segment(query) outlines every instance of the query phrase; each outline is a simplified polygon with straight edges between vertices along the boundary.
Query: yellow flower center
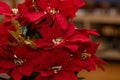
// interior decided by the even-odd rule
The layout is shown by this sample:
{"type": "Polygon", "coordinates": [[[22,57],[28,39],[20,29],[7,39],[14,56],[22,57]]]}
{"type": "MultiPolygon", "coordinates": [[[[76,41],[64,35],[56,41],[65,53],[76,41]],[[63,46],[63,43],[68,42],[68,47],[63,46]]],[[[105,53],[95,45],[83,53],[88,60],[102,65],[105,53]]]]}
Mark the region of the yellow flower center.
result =
{"type": "Polygon", "coordinates": [[[14,62],[15,64],[20,66],[23,65],[26,60],[27,59],[23,60],[17,57],[18,56],[14,54],[14,59],[15,57],[14,62]]]}
{"type": "Polygon", "coordinates": [[[50,5],[48,8],[50,12],[50,13],[54,15],[54,14],[59,13],[59,10],[54,9],[56,8],[51,8],[50,5]]]}
{"type": "Polygon", "coordinates": [[[53,39],[52,42],[57,45],[61,43],[62,43],[63,39],[61,37],[59,38],[53,39]]]}
{"type": "Polygon", "coordinates": [[[49,11],[53,14],[56,14],[57,10],[56,12],[55,8],[53,8],[49,11]]]}
{"type": "Polygon", "coordinates": [[[81,54],[81,59],[84,60],[89,57],[91,57],[91,54],[90,54],[85,51],[81,54]]]}
{"type": "Polygon", "coordinates": [[[18,9],[14,8],[12,10],[15,15],[18,13],[18,9]]]}
{"type": "Polygon", "coordinates": [[[56,75],[62,68],[62,66],[55,66],[49,69],[52,70],[53,70],[56,75]]]}

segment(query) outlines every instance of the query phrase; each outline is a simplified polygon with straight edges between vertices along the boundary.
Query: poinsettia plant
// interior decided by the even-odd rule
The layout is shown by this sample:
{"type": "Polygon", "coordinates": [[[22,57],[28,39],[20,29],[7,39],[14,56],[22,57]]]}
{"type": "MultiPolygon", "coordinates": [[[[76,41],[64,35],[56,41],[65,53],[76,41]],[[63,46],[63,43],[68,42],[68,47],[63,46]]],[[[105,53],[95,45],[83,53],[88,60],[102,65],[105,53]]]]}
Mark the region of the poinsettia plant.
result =
{"type": "Polygon", "coordinates": [[[0,73],[5,73],[11,76],[12,77],[8,80],[79,80],[82,78],[77,78],[76,72],[77,73],[84,69],[88,71],[95,70],[97,66],[103,69],[100,64],[106,63],[105,62],[98,58],[95,54],[96,51],[99,45],[100,41],[95,42],[90,38],[91,34],[93,36],[99,37],[100,36],[95,30],[79,29],[76,28],[74,23],[73,22],[69,22],[69,19],[71,19],[75,16],[76,10],[77,12],[79,8],[84,6],[85,4],[83,0],[25,0],[25,2],[20,4],[18,4],[17,9],[11,9],[5,2],[1,1],[0,2],[0,14],[5,16],[4,22],[0,25],[0,73]]]}

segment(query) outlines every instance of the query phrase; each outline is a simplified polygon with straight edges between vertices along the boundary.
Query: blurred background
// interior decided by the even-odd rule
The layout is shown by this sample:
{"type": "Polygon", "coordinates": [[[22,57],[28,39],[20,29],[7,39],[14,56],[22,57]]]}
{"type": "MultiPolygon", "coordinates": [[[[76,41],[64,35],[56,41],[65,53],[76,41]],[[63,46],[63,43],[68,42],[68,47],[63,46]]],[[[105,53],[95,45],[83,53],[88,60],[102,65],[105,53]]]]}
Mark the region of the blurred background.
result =
{"type": "MultiPolygon", "coordinates": [[[[105,72],[98,69],[96,71],[88,72],[83,70],[77,75],[80,77],[85,77],[85,80],[120,80],[120,0],[85,0],[86,4],[86,6],[82,8],[76,13],[76,17],[73,20],[78,28],[94,29],[98,31],[100,33],[101,37],[101,43],[99,48],[97,52],[97,56],[101,57],[104,60],[108,62],[108,64],[107,65],[103,65],[105,68],[105,72]]],[[[25,0],[3,0],[6,2],[12,7],[10,8],[15,8],[17,3],[21,3],[25,0]]],[[[0,22],[4,19],[2,18],[4,17],[0,16],[0,22]]]]}

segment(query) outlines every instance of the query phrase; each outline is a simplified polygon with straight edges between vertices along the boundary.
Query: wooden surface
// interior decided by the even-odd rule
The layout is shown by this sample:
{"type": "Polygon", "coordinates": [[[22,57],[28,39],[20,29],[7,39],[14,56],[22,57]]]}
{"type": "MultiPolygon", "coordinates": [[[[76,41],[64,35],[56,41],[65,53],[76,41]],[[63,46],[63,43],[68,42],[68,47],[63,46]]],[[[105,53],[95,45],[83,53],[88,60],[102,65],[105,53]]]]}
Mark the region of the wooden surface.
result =
{"type": "Polygon", "coordinates": [[[104,65],[105,68],[105,72],[99,69],[98,69],[95,71],[89,72],[85,71],[81,71],[79,74],[80,77],[85,77],[86,79],[84,80],[120,80],[120,62],[109,62],[108,61],[109,65],[104,65]]]}

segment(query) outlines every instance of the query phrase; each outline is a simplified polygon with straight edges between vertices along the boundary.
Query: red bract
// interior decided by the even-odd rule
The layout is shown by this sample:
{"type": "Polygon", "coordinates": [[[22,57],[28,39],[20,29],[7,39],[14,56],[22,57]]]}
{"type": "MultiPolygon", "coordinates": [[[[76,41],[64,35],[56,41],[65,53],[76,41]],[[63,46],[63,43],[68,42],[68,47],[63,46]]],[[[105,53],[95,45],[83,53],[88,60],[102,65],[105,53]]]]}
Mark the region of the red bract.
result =
{"type": "Polygon", "coordinates": [[[5,21],[3,22],[10,22],[12,18],[16,18],[17,19],[19,15],[18,14],[18,10],[17,9],[13,9],[13,11],[9,6],[9,5],[4,2],[0,1],[0,15],[4,15],[5,17],[5,21]]]}
{"type": "Polygon", "coordinates": [[[1,27],[0,25],[0,44],[3,44],[7,42],[8,40],[8,36],[9,34],[6,28],[6,26],[5,28],[3,24],[1,27]]]}
{"type": "Polygon", "coordinates": [[[76,16],[75,14],[78,10],[79,8],[84,6],[86,4],[82,1],[84,0],[62,0],[59,6],[59,7],[61,14],[69,18],[72,18],[76,16]]]}
{"type": "Polygon", "coordinates": [[[76,32],[82,34],[86,35],[85,34],[88,36],[90,35],[99,37],[100,35],[96,30],[92,30],[82,29],[76,29],[76,32]]]}
{"type": "Polygon", "coordinates": [[[21,16],[22,16],[29,19],[30,22],[35,22],[36,25],[37,23],[41,22],[41,20],[45,19],[47,17],[46,13],[45,15],[43,11],[39,11],[38,13],[38,11],[36,12],[33,6],[35,4],[31,1],[33,0],[27,0],[23,3],[18,5],[18,8],[21,13],[22,11],[21,16]]]}
{"type": "Polygon", "coordinates": [[[12,11],[8,5],[4,2],[0,1],[0,15],[5,15],[6,22],[7,20],[8,22],[11,18],[11,17],[15,16],[14,15],[12,11]]]}
{"type": "Polygon", "coordinates": [[[0,46],[1,44],[6,45],[10,39],[11,40],[12,40],[11,36],[8,31],[9,30],[14,30],[14,28],[15,27],[11,26],[11,24],[4,23],[0,25],[0,46]]]}
{"type": "MultiPolygon", "coordinates": [[[[24,46],[21,46],[14,51],[14,50],[8,47],[5,47],[1,46],[0,49],[0,68],[3,70],[7,70],[7,72],[5,72],[14,78],[14,80],[22,80],[20,79],[24,76],[30,76],[32,74],[34,67],[35,66],[37,61],[36,60],[40,55],[40,53],[31,51],[32,50],[28,50],[30,49],[24,46]]],[[[5,73],[1,71],[0,71],[1,73],[5,73]]]]}

